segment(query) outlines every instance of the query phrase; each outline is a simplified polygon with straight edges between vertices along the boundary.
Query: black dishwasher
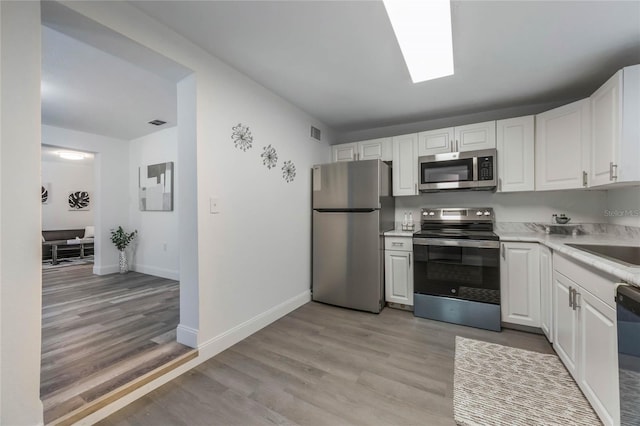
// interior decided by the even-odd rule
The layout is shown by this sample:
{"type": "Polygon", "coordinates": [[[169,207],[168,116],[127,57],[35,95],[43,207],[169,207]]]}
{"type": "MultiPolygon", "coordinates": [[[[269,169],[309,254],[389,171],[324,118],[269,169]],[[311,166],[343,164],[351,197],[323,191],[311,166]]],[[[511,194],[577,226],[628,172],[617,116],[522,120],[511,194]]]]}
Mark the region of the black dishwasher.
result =
{"type": "Polygon", "coordinates": [[[640,288],[624,285],[618,287],[616,299],[617,303],[618,360],[619,364],[619,382],[620,396],[621,426],[635,426],[640,425],[640,288]]]}

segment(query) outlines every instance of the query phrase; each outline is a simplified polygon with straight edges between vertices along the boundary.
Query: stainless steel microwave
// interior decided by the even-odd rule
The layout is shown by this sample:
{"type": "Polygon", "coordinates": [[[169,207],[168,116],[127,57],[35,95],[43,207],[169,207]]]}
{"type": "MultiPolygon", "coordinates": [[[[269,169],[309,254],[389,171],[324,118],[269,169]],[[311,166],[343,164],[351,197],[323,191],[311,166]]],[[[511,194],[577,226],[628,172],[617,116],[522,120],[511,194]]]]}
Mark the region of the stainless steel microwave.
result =
{"type": "Polygon", "coordinates": [[[419,191],[424,192],[433,192],[445,190],[458,190],[462,189],[479,190],[495,190],[497,183],[497,170],[496,165],[497,153],[495,149],[447,153],[419,157],[418,163],[419,177],[419,191]]]}

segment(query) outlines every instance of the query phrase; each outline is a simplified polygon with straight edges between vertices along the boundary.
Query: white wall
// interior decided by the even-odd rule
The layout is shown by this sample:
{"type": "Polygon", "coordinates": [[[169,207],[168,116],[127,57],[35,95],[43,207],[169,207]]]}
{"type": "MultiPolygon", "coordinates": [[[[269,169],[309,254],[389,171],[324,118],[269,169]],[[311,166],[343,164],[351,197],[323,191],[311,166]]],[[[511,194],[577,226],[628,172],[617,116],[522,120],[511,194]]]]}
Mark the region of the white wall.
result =
{"type": "Polygon", "coordinates": [[[308,300],[310,283],[310,169],[313,164],[330,161],[330,150],[327,144],[312,140],[309,136],[309,125],[318,126],[331,141],[330,131],[324,125],[150,18],[125,3],[65,2],[66,6],[160,53],[194,71],[197,90],[196,118],[197,122],[197,221],[199,313],[199,344],[214,344],[252,320],[264,320],[264,315],[287,301],[308,300]],[[254,147],[246,152],[235,149],[231,137],[232,127],[239,123],[250,126],[254,139],[254,147]],[[260,157],[262,147],[270,144],[278,150],[279,160],[277,169],[267,170],[260,157]],[[298,169],[295,182],[287,183],[282,179],[280,168],[285,160],[292,160],[298,169]],[[221,206],[221,214],[209,214],[210,198],[219,198],[221,206]]]}
{"type": "Polygon", "coordinates": [[[606,218],[602,221],[617,225],[640,227],[640,187],[631,187],[629,188],[624,188],[609,190],[607,192],[606,208],[607,212],[605,212],[606,218]]]}
{"type": "Polygon", "coordinates": [[[0,262],[2,266],[0,273],[0,339],[0,425],[26,425],[43,424],[42,404],[39,398],[39,378],[41,343],[41,216],[40,197],[35,189],[40,187],[40,44],[40,2],[11,2],[1,1],[0,6],[0,29],[1,77],[0,108],[2,126],[0,130],[0,177],[2,200],[0,216],[0,262]]]}
{"type": "Polygon", "coordinates": [[[133,244],[135,246],[132,269],[140,272],[172,279],[179,279],[179,260],[178,215],[176,205],[179,179],[176,175],[175,168],[180,167],[177,156],[178,144],[178,127],[171,127],[131,141],[129,147],[129,186],[130,214],[129,230],[138,229],[138,234],[133,244]],[[149,165],[168,162],[174,162],[174,211],[140,211],[138,203],[138,169],[149,165]]]}
{"type": "Polygon", "coordinates": [[[450,192],[430,193],[407,197],[396,197],[396,222],[402,222],[404,212],[413,211],[414,221],[419,221],[419,213],[421,208],[436,207],[493,207],[497,222],[534,222],[543,223],[550,222],[552,213],[563,213],[572,218],[572,223],[604,223],[603,213],[607,200],[607,191],[589,191],[573,190],[571,191],[549,191],[510,193],[472,192],[450,192]]]}
{"type": "MultiPolygon", "coordinates": [[[[198,247],[196,292],[198,296],[196,341],[200,346],[201,361],[309,300],[310,274],[310,169],[313,164],[330,161],[330,148],[309,138],[309,125],[317,126],[330,141],[330,131],[324,125],[146,16],[128,4],[119,2],[64,2],[67,6],[193,70],[197,93],[195,143],[190,158],[197,163],[197,185],[192,210],[179,210],[180,218],[197,218],[196,238],[190,241],[198,247]],[[255,138],[254,148],[243,153],[232,146],[231,127],[241,122],[250,126],[255,138]],[[260,161],[261,148],[269,143],[276,147],[280,156],[278,169],[267,170],[260,161]],[[297,168],[297,177],[291,184],[282,180],[280,168],[283,160],[293,160],[297,168]],[[221,214],[209,214],[210,197],[221,199],[221,214]]],[[[2,424],[38,424],[43,420],[39,397],[40,311],[40,200],[36,190],[40,184],[40,143],[95,152],[96,188],[95,224],[101,231],[96,236],[96,255],[102,252],[105,258],[100,273],[117,264],[117,252],[108,239],[109,228],[128,222],[129,212],[128,149],[126,142],[44,125],[40,139],[40,29],[39,2],[0,2],[2,9],[2,245],[2,424]]],[[[116,404],[94,415],[95,419],[117,408],[116,404]]],[[[193,166],[179,157],[178,167],[193,166]]]]}
{"type": "Polygon", "coordinates": [[[179,154],[177,167],[184,172],[193,170],[192,165],[197,164],[196,185],[188,185],[193,194],[181,194],[195,203],[178,207],[181,226],[181,300],[186,280],[189,296],[198,295],[197,305],[189,313],[197,312],[196,320],[181,315],[181,326],[191,327],[200,350],[200,359],[206,359],[309,300],[311,243],[310,187],[311,165],[330,161],[330,149],[326,142],[320,143],[308,137],[310,124],[320,128],[327,141],[333,140],[329,129],[311,117],[129,5],[122,2],[64,2],[65,6],[100,23],[194,71],[184,83],[196,85],[195,124],[195,144],[190,146],[189,128],[183,131],[179,116],[179,154]],[[246,152],[235,149],[231,137],[232,127],[239,123],[250,126],[254,138],[254,147],[246,152]],[[184,275],[192,272],[182,267],[185,247],[192,249],[195,243],[198,249],[197,258],[184,259],[198,269],[194,289],[184,275]],[[270,144],[277,149],[279,156],[278,168],[270,170],[261,164],[262,147],[270,144]],[[294,161],[298,177],[291,183],[284,182],[280,168],[285,160],[294,161]],[[220,200],[220,214],[210,214],[210,198],[220,200]]]}
{"type": "Polygon", "coordinates": [[[42,125],[42,144],[50,145],[75,150],[95,153],[94,162],[94,193],[92,207],[96,234],[95,239],[95,254],[94,273],[99,274],[118,272],[118,254],[117,250],[110,240],[110,230],[120,225],[128,227],[129,219],[129,142],[104,136],[44,125],[42,125]]]}
{"type": "Polygon", "coordinates": [[[93,162],[83,163],[77,163],[69,161],[42,161],[42,183],[50,183],[49,192],[49,202],[42,205],[42,230],[80,229],[93,225],[94,197],[94,175],[93,162]],[[78,190],[88,191],[90,195],[90,210],[74,211],[69,210],[68,199],[69,192],[78,190]]]}

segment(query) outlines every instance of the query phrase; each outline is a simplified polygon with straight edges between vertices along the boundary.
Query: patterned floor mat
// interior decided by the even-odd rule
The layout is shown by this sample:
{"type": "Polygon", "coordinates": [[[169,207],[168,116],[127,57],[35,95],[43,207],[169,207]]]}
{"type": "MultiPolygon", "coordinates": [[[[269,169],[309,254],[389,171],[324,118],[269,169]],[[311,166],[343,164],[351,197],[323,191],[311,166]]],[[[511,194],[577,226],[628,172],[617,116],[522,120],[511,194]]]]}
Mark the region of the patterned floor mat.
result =
{"type": "Polygon", "coordinates": [[[555,354],[545,354],[464,338],[457,336],[456,341],[454,377],[454,418],[457,424],[463,426],[572,426],[602,425],[600,420],[571,377],[555,354]]]}

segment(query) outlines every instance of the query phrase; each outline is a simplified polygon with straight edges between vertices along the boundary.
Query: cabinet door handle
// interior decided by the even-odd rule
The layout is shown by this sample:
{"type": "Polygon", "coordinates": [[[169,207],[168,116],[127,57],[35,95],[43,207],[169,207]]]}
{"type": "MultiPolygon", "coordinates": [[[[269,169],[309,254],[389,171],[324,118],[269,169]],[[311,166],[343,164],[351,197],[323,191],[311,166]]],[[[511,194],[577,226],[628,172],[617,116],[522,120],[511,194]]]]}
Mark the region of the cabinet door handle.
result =
{"type": "Polygon", "coordinates": [[[610,162],[610,180],[616,180],[618,176],[617,175],[617,168],[618,166],[612,162],[610,162]],[[615,173],[614,171],[615,168],[615,173]]]}
{"type": "Polygon", "coordinates": [[[575,288],[573,290],[573,310],[575,310],[580,307],[577,302],[577,297],[579,294],[575,288]]]}
{"type": "Polygon", "coordinates": [[[414,185],[414,195],[417,194],[418,194],[418,185],[416,182],[414,185]]]}
{"type": "Polygon", "coordinates": [[[501,255],[504,261],[505,259],[506,261],[505,248],[504,244],[501,244],[501,255]]]}
{"type": "Polygon", "coordinates": [[[498,191],[501,191],[502,189],[502,178],[500,178],[502,177],[498,178],[498,191]]]}
{"type": "Polygon", "coordinates": [[[586,171],[583,171],[582,174],[583,174],[582,179],[583,177],[583,187],[587,187],[588,183],[587,180],[587,176],[588,176],[586,171]]]}
{"type": "Polygon", "coordinates": [[[403,243],[399,242],[392,242],[392,246],[403,246],[403,243]]]}
{"type": "Polygon", "coordinates": [[[570,285],[568,294],[569,296],[569,307],[572,308],[573,308],[573,302],[572,298],[573,294],[573,289],[570,285]]]}
{"type": "Polygon", "coordinates": [[[411,253],[408,254],[409,264],[409,268],[411,268],[411,253]]]}

